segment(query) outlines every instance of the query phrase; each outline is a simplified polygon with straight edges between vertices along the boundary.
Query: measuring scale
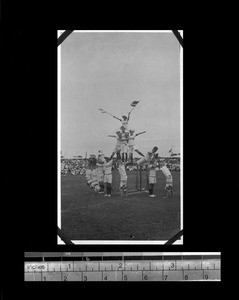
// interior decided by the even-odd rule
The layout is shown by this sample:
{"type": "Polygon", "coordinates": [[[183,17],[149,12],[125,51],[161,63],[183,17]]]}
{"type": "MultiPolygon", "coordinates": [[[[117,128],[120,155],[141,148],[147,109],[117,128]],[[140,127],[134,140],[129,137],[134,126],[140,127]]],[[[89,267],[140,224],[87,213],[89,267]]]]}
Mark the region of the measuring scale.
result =
{"type": "Polygon", "coordinates": [[[208,281],[221,280],[221,256],[220,252],[35,252],[25,252],[25,281],[208,281]]]}

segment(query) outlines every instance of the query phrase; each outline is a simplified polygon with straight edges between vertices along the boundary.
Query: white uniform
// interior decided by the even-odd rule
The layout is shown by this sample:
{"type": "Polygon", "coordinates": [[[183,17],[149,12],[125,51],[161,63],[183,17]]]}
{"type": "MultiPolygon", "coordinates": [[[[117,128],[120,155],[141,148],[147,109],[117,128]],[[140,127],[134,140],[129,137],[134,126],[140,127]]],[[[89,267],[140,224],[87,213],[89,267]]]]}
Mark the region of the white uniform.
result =
{"type": "Polygon", "coordinates": [[[124,131],[126,132],[122,132],[121,135],[121,153],[127,153],[128,151],[128,138],[129,134],[128,131],[124,131]]]}
{"type": "Polygon", "coordinates": [[[101,182],[103,181],[103,175],[104,177],[103,172],[103,165],[104,164],[100,163],[95,164],[97,165],[97,171],[98,181],[101,182]]]}
{"type": "Polygon", "coordinates": [[[166,187],[167,187],[171,186],[172,188],[173,183],[173,179],[170,171],[166,166],[162,166],[160,169],[163,173],[166,179],[166,187]]]}
{"type": "Polygon", "coordinates": [[[86,171],[86,176],[87,182],[90,186],[90,187],[95,189],[96,190],[97,190],[99,185],[98,178],[97,169],[92,169],[94,170],[88,169],[86,171]]]}
{"type": "Polygon", "coordinates": [[[97,169],[93,169],[92,171],[91,169],[91,177],[93,182],[98,181],[98,174],[97,169]]]}
{"type": "Polygon", "coordinates": [[[98,181],[101,181],[99,182],[103,181],[103,164],[105,161],[103,152],[101,150],[102,154],[98,155],[98,161],[100,162],[96,163],[97,167],[98,181]]]}
{"type": "Polygon", "coordinates": [[[127,174],[125,169],[125,165],[124,164],[120,164],[118,168],[120,176],[120,188],[124,186],[126,187],[127,185],[127,174]]]}
{"type": "Polygon", "coordinates": [[[91,174],[91,169],[87,169],[85,174],[86,176],[87,183],[90,185],[92,183],[91,174]]]}
{"type": "Polygon", "coordinates": [[[108,183],[112,184],[112,168],[113,160],[111,160],[108,162],[103,164],[104,176],[104,183],[108,183]]]}
{"type": "Polygon", "coordinates": [[[122,120],[122,126],[124,126],[127,130],[128,128],[128,120],[122,120]]]}
{"type": "Polygon", "coordinates": [[[145,157],[140,158],[137,162],[138,165],[145,163],[149,163],[154,155],[154,154],[151,153],[153,152],[148,152],[145,156],[145,157]]]}
{"type": "Polygon", "coordinates": [[[149,164],[148,167],[149,184],[155,184],[156,182],[156,164],[149,164]]]}

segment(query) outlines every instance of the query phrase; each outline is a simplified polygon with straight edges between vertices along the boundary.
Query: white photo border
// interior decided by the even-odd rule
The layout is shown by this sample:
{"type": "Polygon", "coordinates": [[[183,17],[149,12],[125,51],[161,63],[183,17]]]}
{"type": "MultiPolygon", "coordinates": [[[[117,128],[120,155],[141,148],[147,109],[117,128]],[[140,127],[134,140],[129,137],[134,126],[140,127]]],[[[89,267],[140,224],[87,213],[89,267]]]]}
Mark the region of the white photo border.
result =
{"type": "MultiPolygon", "coordinates": [[[[57,49],[57,86],[58,84],[57,93],[57,126],[58,130],[57,135],[57,160],[58,164],[57,181],[57,225],[60,230],[61,228],[61,45],[59,45],[57,49]]],[[[183,48],[180,44],[180,230],[184,229],[183,228],[183,48]]],[[[121,240],[117,241],[113,240],[71,240],[76,245],[160,245],[165,244],[168,240],[152,241],[135,241],[121,240]]],[[[129,32],[158,33],[170,33],[175,34],[170,30],[74,30],[73,33],[109,32],[122,32],[126,33],[129,32]]],[[[183,235],[181,238],[173,243],[173,245],[183,245],[183,235]]],[[[66,244],[57,235],[57,244],[60,245],[66,244]]],[[[57,30],[57,37],[58,39],[65,30],[57,30]]],[[[178,30],[182,36],[183,38],[183,30],[178,30]]]]}

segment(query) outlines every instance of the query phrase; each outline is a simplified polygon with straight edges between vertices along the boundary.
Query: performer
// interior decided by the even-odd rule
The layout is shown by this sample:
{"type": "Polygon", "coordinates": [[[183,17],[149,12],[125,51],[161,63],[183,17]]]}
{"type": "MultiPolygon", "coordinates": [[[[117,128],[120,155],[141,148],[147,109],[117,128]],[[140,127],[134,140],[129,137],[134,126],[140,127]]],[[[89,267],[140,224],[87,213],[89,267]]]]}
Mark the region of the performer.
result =
{"type": "Polygon", "coordinates": [[[106,193],[104,196],[107,197],[105,196],[111,197],[112,183],[112,168],[113,160],[109,160],[109,158],[107,157],[105,157],[105,163],[103,164],[104,176],[104,181],[106,193]]]}
{"type": "Polygon", "coordinates": [[[98,153],[98,160],[96,164],[97,168],[97,174],[100,187],[100,189],[99,193],[104,193],[104,185],[103,176],[104,178],[103,173],[103,163],[105,163],[104,155],[102,150],[99,150],[98,153]]]}
{"type": "Polygon", "coordinates": [[[96,159],[95,157],[91,157],[89,160],[89,166],[87,170],[86,171],[86,177],[87,183],[90,187],[91,188],[97,193],[100,191],[100,188],[98,180],[98,176],[96,166],[96,159]]]}
{"type": "Polygon", "coordinates": [[[123,193],[127,194],[127,175],[125,167],[125,165],[121,159],[118,162],[118,168],[120,176],[120,192],[122,198],[123,194],[123,193]]]}
{"type": "Polygon", "coordinates": [[[156,147],[155,145],[152,150],[148,152],[147,153],[147,154],[136,162],[138,163],[136,164],[141,165],[145,163],[149,163],[155,156],[156,159],[158,155],[156,155],[156,153],[158,149],[157,145],[156,147]]]}
{"type": "Polygon", "coordinates": [[[148,165],[148,174],[149,190],[149,197],[155,197],[157,196],[153,194],[153,192],[154,186],[156,182],[156,170],[157,164],[154,158],[153,158],[148,165]]]}
{"type": "Polygon", "coordinates": [[[166,181],[165,189],[166,193],[166,197],[165,195],[164,198],[168,198],[169,194],[171,197],[173,194],[173,180],[172,175],[170,171],[167,167],[165,162],[163,161],[161,162],[160,163],[160,169],[163,173],[165,177],[166,181]]]}
{"type": "Polygon", "coordinates": [[[122,126],[126,129],[128,129],[128,124],[130,117],[130,115],[131,111],[130,113],[129,111],[128,116],[123,115],[121,120],[120,118],[114,116],[112,116],[122,122],[122,126]]]}
{"type": "Polygon", "coordinates": [[[132,111],[137,105],[140,102],[138,101],[133,101],[131,104],[132,108],[133,107],[128,114],[128,116],[124,115],[123,114],[122,119],[117,117],[113,115],[107,111],[103,110],[105,109],[99,108],[99,109],[102,113],[106,113],[113,117],[114,118],[122,122],[122,126],[124,126],[126,130],[127,128],[128,130],[128,124],[130,117],[130,115],[132,111]]]}
{"type": "Polygon", "coordinates": [[[124,128],[126,127],[122,126],[120,127],[121,131],[121,158],[123,162],[127,162],[128,156],[127,158],[128,149],[128,145],[129,131],[124,128]]]}

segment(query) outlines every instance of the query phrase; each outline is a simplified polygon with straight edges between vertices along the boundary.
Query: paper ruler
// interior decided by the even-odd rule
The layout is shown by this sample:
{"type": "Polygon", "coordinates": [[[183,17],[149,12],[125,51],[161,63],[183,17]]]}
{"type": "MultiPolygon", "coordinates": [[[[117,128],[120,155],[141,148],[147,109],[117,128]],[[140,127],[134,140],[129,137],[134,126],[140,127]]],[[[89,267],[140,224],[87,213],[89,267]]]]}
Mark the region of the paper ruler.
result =
{"type": "Polygon", "coordinates": [[[221,256],[220,252],[25,252],[25,281],[221,281],[221,256]]]}

